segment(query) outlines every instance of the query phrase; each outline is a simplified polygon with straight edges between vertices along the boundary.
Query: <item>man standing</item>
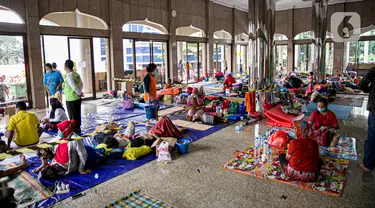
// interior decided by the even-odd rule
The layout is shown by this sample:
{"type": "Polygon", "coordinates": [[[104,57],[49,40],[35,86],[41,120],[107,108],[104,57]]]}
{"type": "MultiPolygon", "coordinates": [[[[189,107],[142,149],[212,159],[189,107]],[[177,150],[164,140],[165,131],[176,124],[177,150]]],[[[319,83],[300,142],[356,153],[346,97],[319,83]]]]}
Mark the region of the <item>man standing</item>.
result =
{"type": "Polygon", "coordinates": [[[74,63],[70,60],[66,60],[65,65],[66,76],[64,92],[66,101],[66,105],[68,112],[68,113],[70,120],[75,120],[76,122],[74,132],[79,133],[81,132],[81,97],[83,97],[82,88],[83,90],[83,84],[82,80],[80,76],[77,72],[73,71],[74,63]]]}
{"type": "Polygon", "coordinates": [[[44,76],[44,82],[45,88],[47,95],[51,98],[55,97],[56,98],[61,102],[61,98],[62,88],[61,86],[64,80],[60,73],[56,72],[57,71],[52,70],[52,65],[49,63],[48,62],[45,66],[46,73],[44,76]]]}
{"type": "MultiPolygon", "coordinates": [[[[153,74],[155,70],[157,67],[158,66],[153,63],[151,63],[146,67],[147,73],[143,80],[144,92],[144,99],[147,104],[154,103],[156,102],[157,93],[156,88],[156,80],[154,75],[153,74]]],[[[158,120],[158,109],[156,109],[156,118],[154,119],[158,120]]],[[[146,125],[149,125],[149,121],[148,121],[146,125]]]]}
{"type": "Polygon", "coordinates": [[[359,89],[366,93],[370,93],[369,95],[369,99],[367,109],[369,111],[368,124],[368,136],[364,146],[364,157],[363,162],[360,166],[362,170],[368,172],[374,170],[375,166],[375,67],[373,67],[364,77],[358,85],[359,89]]]}
{"type": "Polygon", "coordinates": [[[25,102],[21,101],[16,104],[16,114],[10,118],[6,135],[8,139],[8,148],[10,148],[11,141],[14,139],[15,143],[19,146],[25,146],[35,144],[39,142],[39,138],[43,130],[39,127],[40,123],[36,115],[32,113],[26,111],[27,107],[25,102]]]}

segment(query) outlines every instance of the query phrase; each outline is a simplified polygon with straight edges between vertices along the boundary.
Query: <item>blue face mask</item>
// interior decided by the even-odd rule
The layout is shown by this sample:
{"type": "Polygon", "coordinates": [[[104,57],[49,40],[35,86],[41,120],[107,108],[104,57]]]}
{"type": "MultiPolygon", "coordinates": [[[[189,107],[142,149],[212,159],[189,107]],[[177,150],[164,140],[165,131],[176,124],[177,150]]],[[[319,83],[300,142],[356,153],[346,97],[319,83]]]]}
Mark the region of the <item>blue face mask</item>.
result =
{"type": "Polygon", "coordinates": [[[61,138],[65,138],[65,135],[60,131],[58,131],[58,136],[61,138]]]}
{"type": "Polygon", "coordinates": [[[46,71],[47,73],[51,73],[53,71],[51,69],[46,71]]]}
{"type": "Polygon", "coordinates": [[[318,106],[318,110],[320,113],[324,113],[328,110],[325,108],[319,108],[318,106]]]}

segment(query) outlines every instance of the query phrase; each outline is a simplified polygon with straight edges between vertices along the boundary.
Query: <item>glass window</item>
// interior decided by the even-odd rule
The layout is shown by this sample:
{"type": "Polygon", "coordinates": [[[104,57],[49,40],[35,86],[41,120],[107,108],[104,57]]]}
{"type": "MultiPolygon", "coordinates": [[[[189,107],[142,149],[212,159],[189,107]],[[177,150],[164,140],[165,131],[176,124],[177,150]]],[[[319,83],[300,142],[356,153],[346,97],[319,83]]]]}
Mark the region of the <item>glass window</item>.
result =
{"type": "Polygon", "coordinates": [[[107,60],[109,60],[109,43],[108,38],[93,38],[94,54],[94,62],[95,82],[95,86],[96,98],[100,98],[107,92],[109,88],[109,84],[108,80],[110,76],[109,72],[110,64],[107,60]]]}
{"type": "Polygon", "coordinates": [[[124,60],[124,78],[134,78],[134,73],[133,68],[134,70],[133,61],[133,52],[132,48],[133,40],[129,39],[125,39],[123,40],[124,60]]]}
{"type": "Polygon", "coordinates": [[[310,39],[312,38],[312,34],[311,31],[306,31],[308,32],[303,32],[296,35],[294,39],[296,40],[305,39],[310,39]]]}
{"type": "Polygon", "coordinates": [[[162,28],[164,27],[155,23],[152,23],[148,22],[144,24],[146,25],[132,23],[128,24],[125,24],[123,27],[123,32],[130,32],[143,33],[160,34],[165,34],[166,32],[165,28],[162,28]],[[156,26],[150,26],[153,24],[156,26]],[[151,25],[147,25],[150,24],[151,24],[151,25]],[[158,29],[159,28],[161,29],[158,29]]]}
{"type": "Polygon", "coordinates": [[[7,23],[20,24],[24,24],[23,20],[21,19],[19,15],[11,10],[8,9],[4,7],[0,6],[0,22],[7,23]]]}
{"type": "Polygon", "coordinates": [[[287,72],[287,45],[276,45],[276,70],[278,75],[285,75],[287,72]]]}
{"type": "Polygon", "coordinates": [[[167,63],[167,43],[163,42],[153,42],[153,61],[158,67],[156,73],[155,72],[156,76],[157,83],[162,84],[164,84],[167,80],[166,81],[167,75],[167,68],[168,70],[167,63]]]}
{"type": "Polygon", "coordinates": [[[294,67],[295,71],[300,72],[306,72],[311,71],[311,57],[313,56],[312,45],[310,44],[304,44],[300,45],[295,45],[295,62],[294,67]]]}
{"type": "Polygon", "coordinates": [[[0,104],[12,102],[16,102],[22,100],[27,101],[28,96],[27,89],[26,76],[24,55],[23,40],[23,36],[8,36],[0,35],[0,104]]]}
{"type": "Polygon", "coordinates": [[[333,72],[333,65],[334,49],[334,43],[332,42],[330,43],[326,43],[325,52],[325,66],[326,74],[332,74],[333,72]]]}
{"type": "Polygon", "coordinates": [[[146,73],[145,68],[151,61],[151,49],[150,42],[148,41],[137,41],[135,42],[136,68],[136,76],[137,80],[143,80],[143,78],[146,73]]]}

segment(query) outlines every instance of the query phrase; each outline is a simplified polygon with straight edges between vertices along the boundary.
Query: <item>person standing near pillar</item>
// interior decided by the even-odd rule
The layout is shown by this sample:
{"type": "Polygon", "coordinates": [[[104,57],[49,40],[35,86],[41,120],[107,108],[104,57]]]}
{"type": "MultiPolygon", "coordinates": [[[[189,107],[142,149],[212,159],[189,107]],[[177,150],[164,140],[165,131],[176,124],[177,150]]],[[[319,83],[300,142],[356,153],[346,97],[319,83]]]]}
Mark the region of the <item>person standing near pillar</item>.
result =
{"type": "Polygon", "coordinates": [[[361,169],[366,172],[370,172],[370,171],[374,170],[375,166],[375,67],[374,67],[366,74],[358,85],[359,89],[366,93],[370,93],[369,96],[368,104],[367,109],[369,111],[368,122],[368,136],[366,142],[365,140],[364,149],[364,153],[363,164],[360,165],[361,169]]]}
{"type": "Polygon", "coordinates": [[[76,122],[74,132],[79,133],[81,132],[81,97],[83,97],[83,91],[82,93],[83,86],[83,82],[80,76],[77,72],[73,71],[74,63],[70,60],[66,60],[65,65],[66,76],[64,92],[66,101],[66,105],[68,112],[68,113],[70,120],[75,120],[76,122]]]}

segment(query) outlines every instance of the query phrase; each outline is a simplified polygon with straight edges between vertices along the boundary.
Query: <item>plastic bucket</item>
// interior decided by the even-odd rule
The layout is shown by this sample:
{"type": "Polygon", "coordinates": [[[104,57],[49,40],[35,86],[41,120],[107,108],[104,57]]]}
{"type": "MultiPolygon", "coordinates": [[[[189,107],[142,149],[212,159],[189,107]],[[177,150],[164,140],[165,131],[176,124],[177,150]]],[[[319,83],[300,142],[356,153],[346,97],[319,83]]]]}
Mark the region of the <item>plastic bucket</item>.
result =
{"type": "Polygon", "coordinates": [[[186,139],[182,139],[178,140],[176,144],[178,149],[179,154],[185,154],[189,152],[189,147],[190,141],[186,139]]]}
{"type": "Polygon", "coordinates": [[[157,110],[156,106],[152,105],[148,106],[146,106],[144,107],[146,116],[146,119],[156,119],[156,110],[157,110]]]}

